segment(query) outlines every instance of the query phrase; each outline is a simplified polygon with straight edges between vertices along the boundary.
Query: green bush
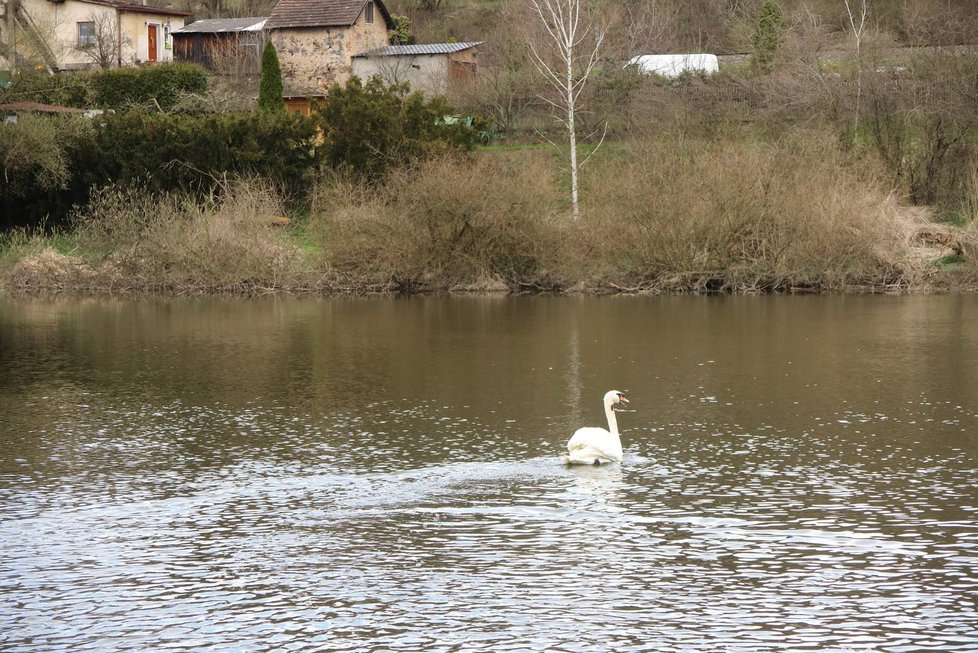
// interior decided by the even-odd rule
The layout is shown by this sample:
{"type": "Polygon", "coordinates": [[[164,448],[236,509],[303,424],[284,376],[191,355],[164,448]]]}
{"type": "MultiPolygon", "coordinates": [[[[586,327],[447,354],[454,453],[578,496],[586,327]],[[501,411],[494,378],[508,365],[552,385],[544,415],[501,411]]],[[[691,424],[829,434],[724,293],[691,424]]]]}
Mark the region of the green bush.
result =
{"type": "Polygon", "coordinates": [[[315,153],[312,145],[315,129],[312,121],[283,114],[257,113],[233,113],[188,115],[151,113],[144,110],[134,110],[125,113],[105,116],[97,135],[95,148],[83,156],[76,166],[87,188],[102,186],[112,182],[139,182],[152,191],[193,190],[205,193],[224,175],[256,175],[267,179],[284,190],[295,191],[302,186],[315,161],[315,153]]]}
{"type": "Polygon", "coordinates": [[[203,69],[195,65],[184,63],[173,63],[156,65],[144,68],[120,68],[99,72],[92,75],[93,96],[94,104],[100,107],[118,110],[123,109],[135,104],[145,104],[155,101],[162,110],[169,110],[174,106],[182,93],[206,93],[208,89],[208,79],[203,69]]]}
{"type": "Polygon", "coordinates": [[[21,73],[15,77],[10,87],[6,88],[0,87],[0,104],[26,101],[80,108],[86,108],[91,105],[93,96],[92,81],[93,74],[86,72],[73,72],[53,75],[34,73],[21,73]]]}
{"type": "Polygon", "coordinates": [[[777,0],[764,0],[759,11],[755,31],[751,38],[753,49],[752,67],[759,72],[768,72],[772,67],[775,55],[784,38],[785,24],[783,9],[777,0]]]}
{"type": "Polygon", "coordinates": [[[139,184],[150,192],[185,190],[206,197],[227,176],[260,176],[290,196],[302,192],[315,165],[314,122],[282,114],[252,113],[202,114],[197,115],[163,114],[136,109],[124,113],[108,114],[94,121],[72,117],[22,118],[17,125],[0,125],[0,162],[7,181],[0,185],[0,226],[35,226],[45,220],[50,227],[64,223],[73,205],[86,205],[93,190],[118,182],[123,185],[139,184]]]}
{"type": "Polygon", "coordinates": [[[343,86],[333,85],[315,116],[324,137],[319,154],[326,165],[376,181],[393,166],[401,165],[433,153],[454,150],[470,150],[476,142],[477,134],[472,128],[450,118],[455,111],[441,95],[428,100],[419,92],[411,93],[407,84],[387,86],[378,76],[363,84],[356,76],[343,86]]]}
{"type": "Polygon", "coordinates": [[[0,123],[0,197],[0,227],[9,227],[40,224],[50,217],[55,219],[66,209],[74,171],[73,161],[79,151],[92,149],[94,142],[95,131],[90,121],[78,116],[40,116],[22,115],[16,124],[0,123]]]}

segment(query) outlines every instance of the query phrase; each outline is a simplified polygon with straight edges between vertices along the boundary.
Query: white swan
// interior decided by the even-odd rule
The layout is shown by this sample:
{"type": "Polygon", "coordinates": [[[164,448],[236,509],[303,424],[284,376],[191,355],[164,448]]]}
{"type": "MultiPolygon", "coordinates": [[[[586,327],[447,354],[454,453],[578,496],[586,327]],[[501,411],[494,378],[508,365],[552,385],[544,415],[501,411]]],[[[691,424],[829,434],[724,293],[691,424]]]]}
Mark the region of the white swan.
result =
{"type": "Polygon", "coordinates": [[[564,460],[569,464],[596,464],[622,461],[623,452],[618,430],[617,422],[613,407],[618,404],[625,404],[630,403],[621,392],[613,390],[606,393],[603,401],[608,422],[609,430],[597,427],[586,427],[578,429],[567,443],[568,453],[564,460]]]}

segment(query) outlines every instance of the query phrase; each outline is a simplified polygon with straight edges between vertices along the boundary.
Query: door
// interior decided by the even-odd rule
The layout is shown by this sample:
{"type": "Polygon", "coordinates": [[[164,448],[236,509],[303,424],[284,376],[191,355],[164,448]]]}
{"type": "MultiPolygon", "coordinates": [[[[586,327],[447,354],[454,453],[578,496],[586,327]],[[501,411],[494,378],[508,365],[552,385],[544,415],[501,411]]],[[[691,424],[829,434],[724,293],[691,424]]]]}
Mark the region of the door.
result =
{"type": "Polygon", "coordinates": [[[148,61],[155,62],[158,60],[158,25],[148,25],[148,61]]]}

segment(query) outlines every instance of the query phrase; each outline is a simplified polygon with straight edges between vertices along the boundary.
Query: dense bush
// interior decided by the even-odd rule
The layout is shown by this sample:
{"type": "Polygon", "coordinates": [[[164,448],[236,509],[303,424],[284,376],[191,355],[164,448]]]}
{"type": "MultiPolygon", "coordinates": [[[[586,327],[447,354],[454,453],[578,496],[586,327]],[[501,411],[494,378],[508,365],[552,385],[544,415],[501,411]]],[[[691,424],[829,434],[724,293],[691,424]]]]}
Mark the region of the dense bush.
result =
{"type": "Polygon", "coordinates": [[[163,111],[172,108],[183,93],[206,94],[208,87],[208,79],[203,69],[195,65],[184,63],[169,63],[140,68],[119,68],[98,72],[91,76],[92,90],[94,103],[101,108],[122,109],[134,104],[143,104],[156,102],[163,111]]]}
{"type": "Polygon", "coordinates": [[[313,141],[316,128],[311,121],[282,114],[240,113],[187,115],[152,113],[138,108],[124,113],[108,114],[96,120],[56,117],[22,118],[18,125],[0,125],[0,157],[7,179],[3,186],[0,226],[30,226],[45,221],[52,227],[64,222],[72,206],[86,204],[93,189],[115,183],[140,185],[151,192],[190,191],[204,197],[227,175],[258,175],[291,195],[303,188],[316,163],[313,141]]]}
{"type": "Polygon", "coordinates": [[[76,170],[73,164],[78,153],[93,147],[95,130],[90,121],[78,116],[40,116],[22,115],[16,124],[0,122],[0,174],[2,178],[0,185],[0,228],[21,225],[36,225],[66,212],[70,202],[67,198],[76,170]]]}
{"type": "Polygon", "coordinates": [[[455,111],[444,97],[438,96],[428,100],[420,93],[411,93],[407,84],[387,86],[378,76],[364,84],[354,76],[344,86],[334,85],[318,109],[316,119],[322,131],[323,141],[319,149],[324,164],[376,181],[391,167],[401,165],[430,154],[451,150],[470,150],[478,137],[476,131],[462,123],[449,120],[455,111]]]}
{"type": "Polygon", "coordinates": [[[712,290],[786,290],[794,288],[840,289],[852,284],[873,285],[901,278],[911,224],[902,216],[881,167],[841,152],[830,133],[817,132],[785,136],[772,141],[751,137],[697,138],[674,136],[630,143],[620,157],[600,159],[587,177],[586,202],[579,243],[568,251],[565,261],[588,261],[587,270],[599,278],[618,278],[621,284],[681,289],[700,286],[712,290]]]}
{"type": "Polygon", "coordinates": [[[94,149],[83,154],[77,170],[87,187],[95,187],[114,182],[138,182],[155,191],[180,189],[206,190],[225,173],[258,175],[287,190],[295,190],[303,184],[315,161],[313,145],[314,125],[308,120],[282,114],[256,113],[233,113],[188,115],[151,113],[140,109],[105,117],[97,133],[94,149]]]}
{"type": "Polygon", "coordinates": [[[86,72],[73,72],[54,75],[35,73],[22,73],[16,76],[9,88],[0,88],[0,104],[25,101],[80,108],[86,108],[92,105],[93,100],[92,81],[93,74],[86,72]]]}
{"type": "Polygon", "coordinates": [[[523,283],[547,284],[547,266],[557,255],[553,214],[557,192],[552,161],[546,154],[530,152],[513,156],[479,155],[474,158],[451,156],[433,158],[390,172],[380,184],[369,185],[334,176],[319,182],[313,193],[309,231],[322,248],[330,267],[355,283],[454,286],[502,282],[511,288],[523,283]],[[526,174],[526,165],[532,165],[535,174],[526,174]]]}

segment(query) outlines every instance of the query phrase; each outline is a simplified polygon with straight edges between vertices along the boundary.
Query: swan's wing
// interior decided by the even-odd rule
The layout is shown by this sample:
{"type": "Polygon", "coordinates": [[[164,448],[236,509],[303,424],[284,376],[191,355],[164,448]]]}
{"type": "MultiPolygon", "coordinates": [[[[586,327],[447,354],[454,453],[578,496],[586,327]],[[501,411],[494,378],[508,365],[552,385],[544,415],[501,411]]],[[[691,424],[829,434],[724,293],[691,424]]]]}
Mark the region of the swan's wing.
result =
{"type": "Polygon", "coordinates": [[[604,429],[597,427],[586,427],[577,430],[569,440],[567,444],[568,451],[572,453],[577,450],[591,448],[601,449],[611,434],[604,429]]]}
{"type": "Polygon", "coordinates": [[[610,432],[598,427],[587,427],[578,430],[568,441],[568,454],[564,459],[569,463],[592,464],[596,462],[603,463],[621,461],[622,457],[620,446],[610,432]]]}

